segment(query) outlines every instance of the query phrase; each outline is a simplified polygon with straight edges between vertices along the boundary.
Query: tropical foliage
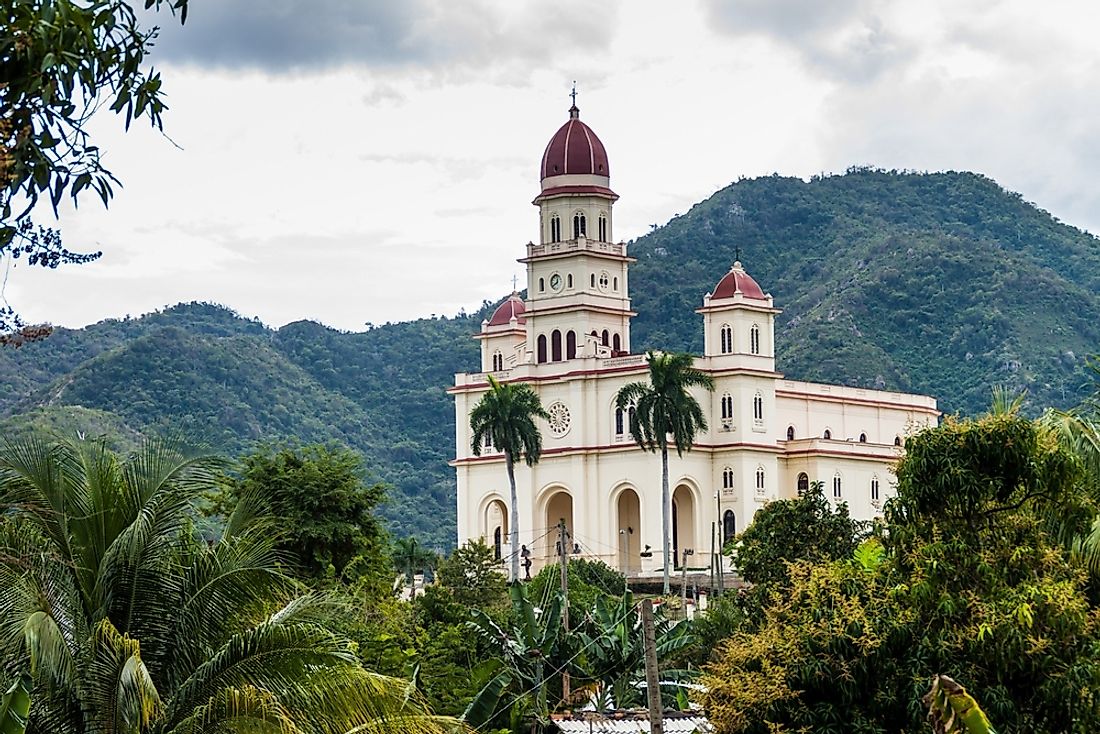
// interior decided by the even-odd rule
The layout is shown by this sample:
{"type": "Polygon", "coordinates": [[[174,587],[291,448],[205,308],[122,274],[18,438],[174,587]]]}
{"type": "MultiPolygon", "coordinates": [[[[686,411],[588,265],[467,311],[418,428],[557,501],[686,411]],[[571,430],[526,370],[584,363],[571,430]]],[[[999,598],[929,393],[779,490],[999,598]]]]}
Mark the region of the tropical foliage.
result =
{"type": "Polygon", "coordinates": [[[516,462],[525,461],[529,467],[539,460],[542,449],[541,436],[535,418],[548,419],[549,415],[542,406],[537,393],[530,385],[522,383],[501,383],[488,374],[489,388],[470,412],[471,448],[474,456],[480,456],[485,449],[503,454],[510,488],[509,516],[510,520],[510,536],[513,547],[510,557],[510,579],[514,582],[520,579],[519,568],[520,560],[518,551],[515,547],[519,542],[519,520],[518,501],[514,469],[516,462]]]}
{"type": "Polygon", "coordinates": [[[308,577],[329,578],[346,574],[352,561],[355,575],[369,574],[389,577],[389,566],[385,558],[385,546],[390,542],[375,513],[387,497],[383,484],[365,482],[361,457],[343,446],[310,445],[275,449],[267,447],[242,457],[239,469],[228,483],[227,492],[218,497],[216,506],[223,510],[237,506],[243,499],[260,507],[264,513],[280,519],[281,533],[275,549],[295,558],[298,571],[308,577]]]}
{"type": "Polygon", "coordinates": [[[689,392],[691,388],[714,389],[713,377],[694,367],[694,357],[688,354],[670,354],[650,352],[646,357],[649,382],[633,382],[623,386],[616,395],[617,408],[624,411],[634,408],[630,413],[629,432],[639,447],[652,452],[660,452],[662,460],[662,489],[661,504],[662,520],[663,576],[664,594],[669,592],[670,546],[669,526],[671,511],[668,458],[669,438],[680,456],[690,449],[698,433],[707,430],[706,417],[699,403],[689,392]]]}
{"type": "Polygon", "coordinates": [[[507,727],[518,732],[527,717],[546,724],[553,709],[551,689],[556,688],[560,702],[560,674],[570,662],[560,622],[564,600],[560,593],[551,595],[537,611],[523,584],[513,583],[508,587],[514,611],[509,628],[503,627],[482,611],[474,610],[470,626],[492,650],[494,657],[475,672],[476,677],[486,681],[463,714],[463,720],[475,727],[507,727]]]}
{"type": "Polygon", "coordinates": [[[0,447],[0,502],[5,509],[0,533],[0,662],[5,670],[28,670],[34,682],[28,732],[112,732],[285,731],[345,733],[357,728],[419,732],[443,731],[448,724],[429,715],[403,682],[369,672],[360,665],[349,643],[329,626],[334,605],[323,593],[306,591],[281,570],[275,524],[245,501],[238,504],[217,541],[200,538],[191,525],[200,499],[218,480],[222,464],[168,440],[149,441],[129,459],[119,459],[99,440],[51,444],[34,439],[0,447]]]}
{"type": "Polygon", "coordinates": [[[1047,533],[1049,511],[1072,523],[1087,499],[1080,462],[1042,425],[1008,413],[971,421],[950,420],[911,438],[898,469],[898,495],[888,503],[883,547],[860,550],[851,560],[791,564],[789,586],[769,589],[762,623],[741,630],[722,645],[703,679],[710,689],[703,698],[720,732],[794,731],[803,726],[818,732],[926,732],[928,709],[919,702],[932,676],[948,672],[975,693],[1000,732],[1087,732],[1100,728],[1100,611],[1087,600],[1085,574],[1047,533]]]}
{"type": "Polygon", "coordinates": [[[761,589],[777,585],[784,586],[788,581],[788,565],[799,560],[818,562],[850,558],[867,531],[866,524],[851,518],[846,503],[841,503],[834,508],[824,496],[822,481],[810,483],[809,491],[797,498],[770,502],[756,513],[750,526],[737,536],[730,549],[735,566],[743,579],[761,589]]]}

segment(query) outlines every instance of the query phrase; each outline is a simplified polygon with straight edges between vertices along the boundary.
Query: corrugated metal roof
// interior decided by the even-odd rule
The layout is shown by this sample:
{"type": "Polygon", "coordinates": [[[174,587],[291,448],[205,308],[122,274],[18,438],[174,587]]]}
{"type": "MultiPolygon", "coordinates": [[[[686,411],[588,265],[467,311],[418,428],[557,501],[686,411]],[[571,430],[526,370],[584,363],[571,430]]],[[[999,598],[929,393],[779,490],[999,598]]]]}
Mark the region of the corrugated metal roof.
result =
{"type": "MultiPolygon", "coordinates": [[[[649,734],[650,728],[648,713],[636,712],[616,712],[603,715],[592,712],[577,716],[567,715],[552,715],[553,723],[562,734],[649,734]]],[[[669,734],[709,734],[714,729],[705,716],[667,712],[664,718],[664,733],[669,734]]]]}

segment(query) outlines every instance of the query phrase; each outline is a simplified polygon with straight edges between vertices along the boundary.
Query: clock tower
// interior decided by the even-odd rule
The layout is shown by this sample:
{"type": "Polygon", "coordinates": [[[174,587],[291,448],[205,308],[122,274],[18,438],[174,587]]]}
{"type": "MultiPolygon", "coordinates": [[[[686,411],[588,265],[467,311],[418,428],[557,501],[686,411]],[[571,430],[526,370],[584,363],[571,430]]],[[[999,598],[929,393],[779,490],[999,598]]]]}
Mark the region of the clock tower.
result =
{"type": "Polygon", "coordinates": [[[554,135],[545,149],[540,168],[541,192],[533,202],[540,210],[540,242],[527,244],[527,256],[519,261],[527,265],[528,288],[525,314],[528,349],[533,361],[540,364],[590,357],[609,357],[630,352],[630,319],[633,315],[628,294],[628,266],[633,260],[626,255],[626,245],[613,239],[613,206],[618,197],[610,188],[608,156],[600,139],[579,117],[579,110],[574,104],[569,111],[569,119],[554,135]]]}

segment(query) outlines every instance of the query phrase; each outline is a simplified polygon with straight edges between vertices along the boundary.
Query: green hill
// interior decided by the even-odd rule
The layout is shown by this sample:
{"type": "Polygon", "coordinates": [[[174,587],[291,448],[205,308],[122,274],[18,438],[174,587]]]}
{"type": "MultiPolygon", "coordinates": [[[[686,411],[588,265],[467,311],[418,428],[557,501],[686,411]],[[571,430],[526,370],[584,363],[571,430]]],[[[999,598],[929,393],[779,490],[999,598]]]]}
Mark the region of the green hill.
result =
{"type": "MultiPolygon", "coordinates": [[[[982,176],[965,173],[915,174],[860,169],[808,181],[776,176],[736,182],[632,244],[631,296],[638,315],[631,329],[636,352],[652,347],[701,351],[701,321],[694,311],[734,260],[737,247],[748,270],[784,310],[777,323],[778,367],[792,377],[933,394],[946,412],[976,413],[987,407],[992,384],[1027,390],[1029,410],[1074,405],[1089,392],[1083,358],[1100,350],[1100,240],[1057,220],[982,176]]],[[[475,334],[490,305],[475,314],[390,324],[360,333],[340,332],[306,320],[273,330],[216,305],[192,303],[135,319],[105,321],[79,330],[60,329],[46,341],[0,352],[0,411],[8,434],[43,425],[61,433],[110,431],[128,446],[142,430],[181,430],[232,453],[265,441],[342,441],[363,452],[370,472],[394,486],[386,517],[396,534],[413,533],[442,548],[454,542],[454,475],[445,462],[453,455],[454,410],[446,390],[456,371],[478,369],[475,334]]]]}

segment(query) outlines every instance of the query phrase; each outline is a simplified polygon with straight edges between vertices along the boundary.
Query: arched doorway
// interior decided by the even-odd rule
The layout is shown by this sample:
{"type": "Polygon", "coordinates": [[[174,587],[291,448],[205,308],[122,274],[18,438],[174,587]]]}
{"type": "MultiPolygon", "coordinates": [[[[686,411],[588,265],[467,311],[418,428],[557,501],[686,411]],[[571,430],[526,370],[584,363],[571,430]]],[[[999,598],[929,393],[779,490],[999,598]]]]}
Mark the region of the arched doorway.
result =
{"type": "Polygon", "coordinates": [[[694,506],[694,499],[690,489],[684,485],[678,485],[672,495],[671,542],[674,565],[679,568],[683,550],[688,549],[695,549],[694,519],[695,515],[694,506]]]}
{"type": "Polygon", "coordinates": [[[619,570],[627,576],[640,571],[640,553],[641,549],[640,534],[640,503],[638,495],[633,489],[627,488],[620,493],[617,502],[617,524],[616,529],[619,541],[618,550],[619,570]]]}
{"type": "Polygon", "coordinates": [[[509,530],[507,506],[500,499],[493,499],[486,508],[485,515],[485,535],[491,539],[495,560],[501,560],[511,552],[506,546],[509,530]]]}
{"type": "Polygon", "coordinates": [[[550,531],[546,536],[546,557],[555,558],[557,554],[558,533],[555,529],[562,520],[564,519],[567,530],[572,532],[573,526],[573,501],[569,493],[563,490],[558,490],[546,502],[545,527],[550,531]]]}

